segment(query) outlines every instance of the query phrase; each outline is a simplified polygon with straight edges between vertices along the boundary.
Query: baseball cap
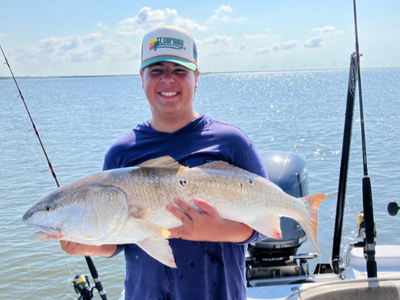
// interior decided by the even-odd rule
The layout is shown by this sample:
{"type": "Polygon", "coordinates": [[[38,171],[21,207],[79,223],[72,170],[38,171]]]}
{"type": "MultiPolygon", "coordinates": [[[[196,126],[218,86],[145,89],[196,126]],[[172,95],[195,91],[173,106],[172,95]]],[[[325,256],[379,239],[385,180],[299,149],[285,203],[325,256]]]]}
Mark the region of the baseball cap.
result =
{"type": "Polygon", "coordinates": [[[143,38],[141,56],[141,70],[150,65],[159,62],[170,62],[178,64],[190,70],[195,71],[197,67],[197,49],[193,37],[185,30],[176,27],[168,26],[162,26],[164,27],[159,27],[147,33],[143,38]]]}

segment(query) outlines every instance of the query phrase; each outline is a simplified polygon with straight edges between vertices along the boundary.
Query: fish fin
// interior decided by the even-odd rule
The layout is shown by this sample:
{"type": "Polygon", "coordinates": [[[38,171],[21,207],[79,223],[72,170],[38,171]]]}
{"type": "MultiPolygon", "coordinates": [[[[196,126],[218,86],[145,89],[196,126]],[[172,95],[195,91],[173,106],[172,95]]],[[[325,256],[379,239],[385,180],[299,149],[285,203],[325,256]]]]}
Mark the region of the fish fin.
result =
{"type": "Polygon", "coordinates": [[[280,220],[279,216],[271,214],[259,219],[246,223],[246,225],[247,225],[255,230],[268,237],[276,239],[282,239],[282,236],[280,224],[280,220]]]}
{"type": "Polygon", "coordinates": [[[138,230],[148,237],[136,243],[139,247],[149,255],[155,259],[168,266],[172,268],[176,268],[172,250],[167,239],[166,238],[170,236],[171,233],[166,229],[160,226],[142,219],[130,216],[130,220],[124,229],[124,235],[129,235],[134,230],[138,230]]]}
{"type": "Polygon", "coordinates": [[[223,170],[227,170],[235,168],[238,168],[234,166],[228,163],[229,162],[221,161],[214,161],[209,163],[208,163],[195,167],[197,168],[206,169],[223,170]]]}
{"type": "Polygon", "coordinates": [[[180,170],[187,169],[188,167],[183,166],[176,161],[170,156],[163,156],[158,158],[149,160],[139,164],[139,167],[144,168],[168,168],[180,170]]]}
{"type": "Polygon", "coordinates": [[[58,240],[60,239],[56,237],[43,232],[35,232],[30,236],[31,240],[36,241],[53,241],[58,240]]]}
{"type": "Polygon", "coordinates": [[[244,169],[243,169],[224,161],[212,161],[214,162],[207,163],[196,167],[196,168],[203,169],[207,169],[224,171],[233,173],[238,175],[249,176],[253,179],[259,175],[256,175],[244,169]]]}
{"type": "Polygon", "coordinates": [[[140,230],[146,233],[147,233],[153,237],[160,238],[167,238],[169,237],[171,233],[166,229],[160,226],[155,224],[139,218],[135,218],[134,216],[130,216],[130,217],[139,228],[140,226],[140,230]]]}
{"type": "Polygon", "coordinates": [[[318,215],[318,209],[321,203],[325,198],[326,200],[326,195],[322,194],[314,194],[303,198],[303,202],[304,200],[308,205],[308,220],[305,221],[305,224],[301,224],[307,236],[311,242],[318,253],[319,255],[320,253],[317,240],[318,215]]]}
{"type": "Polygon", "coordinates": [[[171,247],[168,240],[163,238],[151,238],[144,240],[137,243],[138,246],[149,255],[160,262],[172,268],[176,268],[176,266],[171,247]]]}
{"type": "Polygon", "coordinates": [[[283,190],[277,185],[270,181],[265,178],[261,177],[258,177],[254,179],[261,182],[262,182],[273,188],[278,191],[283,192],[283,190]]]}

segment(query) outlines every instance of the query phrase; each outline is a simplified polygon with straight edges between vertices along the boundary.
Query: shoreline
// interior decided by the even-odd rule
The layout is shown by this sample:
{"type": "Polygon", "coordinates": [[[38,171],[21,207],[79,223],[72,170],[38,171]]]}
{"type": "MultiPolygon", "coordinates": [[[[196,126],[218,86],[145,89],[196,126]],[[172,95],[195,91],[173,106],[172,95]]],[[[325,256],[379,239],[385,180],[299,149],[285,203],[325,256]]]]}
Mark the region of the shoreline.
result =
{"type": "MultiPolygon", "coordinates": [[[[265,73],[298,72],[321,71],[331,71],[348,70],[348,68],[339,68],[335,69],[314,69],[292,70],[283,70],[261,71],[236,71],[214,72],[199,72],[203,75],[212,74],[216,74],[247,73],[265,73]]],[[[72,75],[60,76],[54,75],[56,76],[15,76],[15,78],[23,79],[26,78],[83,78],[106,77],[115,77],[136,76],[140,76],[140,74],[117,74],[115,75],[72,75]]],[[[375,68],[364,68],[361,70],[367,70],[388,69],[400,69],[400,67],[377,67],[375,68]]],[[[0,80],[3,79],[12,79],[12,76],[0,76],[0,80]]]]}

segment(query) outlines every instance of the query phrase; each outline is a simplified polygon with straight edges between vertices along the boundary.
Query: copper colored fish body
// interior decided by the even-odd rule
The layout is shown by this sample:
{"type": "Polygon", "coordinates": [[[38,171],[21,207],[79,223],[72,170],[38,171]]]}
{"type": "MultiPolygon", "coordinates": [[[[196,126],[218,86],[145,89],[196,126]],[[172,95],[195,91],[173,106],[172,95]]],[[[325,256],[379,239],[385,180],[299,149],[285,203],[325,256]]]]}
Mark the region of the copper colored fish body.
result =
{"type": "Polygon", "coordinates": [[[293,198],[282,191],[279,187],[259,176],[224,162],[215,162],[194,168],[182,167],[170,157],[166,156],[143,163],[138,167],[118,169],[91,175],[78,180],[54,191],[32,207],[23,217],[23,222],[41,230],[33,236],[35,240],[66,240],[86,244],[98,245],[103,244],[120,244],[135,243],[154,258],[171,267],[176,267],[171,249],[168,242],[169,228],[180,226],[181,222],[166,210],[167,204],[172,204],[175,196],[190,202],[193,207],[198,208],[189,200],[199,198],[210,202],[218,211],[223,218],[243,223],[267,236],[281,239],[280,216],[293,218],[302,226],[310,240],[318,252],[317,235],[317,211],[321,201],[327,197],[321,193],[301,198],[293,198]]]}

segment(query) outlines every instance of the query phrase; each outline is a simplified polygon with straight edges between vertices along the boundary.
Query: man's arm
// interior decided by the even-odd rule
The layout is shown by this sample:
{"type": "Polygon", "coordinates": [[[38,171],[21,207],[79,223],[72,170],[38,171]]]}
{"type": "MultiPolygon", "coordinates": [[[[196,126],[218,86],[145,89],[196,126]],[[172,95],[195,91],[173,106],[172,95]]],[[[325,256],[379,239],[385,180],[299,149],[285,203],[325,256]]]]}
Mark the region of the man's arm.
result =
{"type": "Polygon", "coordinates": [[[66,241],[60,241],[60,243],[62,250],[63,250],[69,254],[73,255],[94,256],[110,257],[111,256],[116,252],[117,246],[115,245],[107,245],[109,244],[96,246],[92,245],[87,245],[66,241]]]}

